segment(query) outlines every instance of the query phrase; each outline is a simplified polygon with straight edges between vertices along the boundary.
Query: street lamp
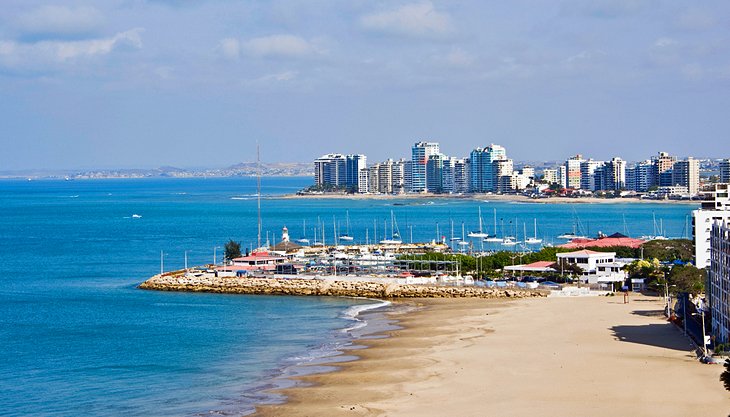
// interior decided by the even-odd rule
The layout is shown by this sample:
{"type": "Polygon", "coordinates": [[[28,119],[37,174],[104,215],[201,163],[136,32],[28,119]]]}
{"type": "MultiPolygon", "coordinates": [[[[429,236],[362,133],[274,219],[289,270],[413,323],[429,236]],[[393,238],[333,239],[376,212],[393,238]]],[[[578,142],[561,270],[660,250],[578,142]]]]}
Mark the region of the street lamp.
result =
{"type": "Polygon", "coordinates": [[[707,346],[707,338],[706,334],[705,321],[704,306],[703,303],[700,309],[700,313],[692,313],[692,315],[699,315],[701,316],[702,324],[702,348],[704,357],[708,357],[707,346]]]}

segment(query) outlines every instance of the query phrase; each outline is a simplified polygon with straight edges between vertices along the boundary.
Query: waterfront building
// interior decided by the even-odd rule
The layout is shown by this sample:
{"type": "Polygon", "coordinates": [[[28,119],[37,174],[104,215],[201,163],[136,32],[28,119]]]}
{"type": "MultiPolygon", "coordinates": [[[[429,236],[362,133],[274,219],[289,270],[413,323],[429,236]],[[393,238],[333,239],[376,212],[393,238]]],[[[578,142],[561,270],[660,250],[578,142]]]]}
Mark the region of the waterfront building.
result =
{"type": "Polygon", "coordinates": [[[371,193],[370,186],[370,171],[368,168],[364,168],[359,171],[358,180],[358,193],[371,193]]]}
{"type": "Polygon", "coordinates": [[[440,153],[439,148],[439,144],[434,142],[416,142],[412,148],[411,184],[410,192],[423,192],[427,190],[426,167],[429,157],[440,153]]]}
{"type": "Polygon", "coordinates": [[[652,158],[652,162],[654,166],[654,177],[655,183],[651,185],[664,186],[669,186],[674,185],[672,179],[672,171],[674,164],[676,161],[676,157],[670,155],[666,152],[659,152],[658,155],[652,158]]]}
{"type": "Polygon", "coordinates": [[[440,154],[429,155],[426,165],[426,189],[425,191],[433,193],[444,193],[444,186],[443,182],[444,178],[444,162],[447,156],[440,154]]]}
{"type": "Polygon", "coordinates": [[[520,170],[520,174],[528,178],[532,181],[535,177],[535,168],[529,165],[524,165],[520,170]]]}
{"type": "Polygon", "coordinates": [[[465,193],[469,192],[469,169],[470,161],[468,157],[464,159],[456,159],[454,162],[454,193],[465,193]]]}
{"type": "Polygon", "coordinates": [[[687,187],[689,196],[697,195],[699,191],[699,160],[689,157],[685,160],[675,162],[672,169],[672,185],[675,185],[687,187]]]}
{"type": "Polygon", "coordinates": [[[558,167],[558,175],[559,183],[563,188],[567,188],[567,173],[565,165],[562,165],[558,167]]]}
{"type": "Polygon", "coordinates": [[[565,184],[564,184],[566,188],[579,189],[581,188],[581,165],[584,160],[582,155],[578,154],[574,156],[567,159],[564,165],[565,167],[565,184]]]}
{"type": "Polygon", "coordinates": [[[558,264],[566,264],[578,266],[582,271],[581,279],[585,282],[591,284],[617,282],[623,282],[627,277],[626,272],[622,270],[625,263],[616,261],[615,252],[599,252],[584,249],[577,251],[557,254],[558,264]]]}
{"type": "Polygon", "coordinates": [[[655,176],[655,167],[651,160],[641,161],[637,163],[632,167],[626,169],[626,189],[639,192],[647,192],[652,187],[658,185],[655,176]]]}
{"type": "Polygon", "coordinates": [[[352,191],[358,191],[359,181],[359,174],[360,170],[366,167],[367,156],[360,154],[351,154],[345,156],[345,167],[346,175],[345,186],[352,191]]]}
{"type": "Polygon", "coordinates": [[[380,188],[379,177],[379,164],[375,164],[367,168],[368,172],[368,189],[370,193],[379,193],[380,188]]]}
{"type": "Polygon", "coordinates": [[[581,161],[580,166],[580,189],[590,191],[594,191],[598,188],[595,187],[594,174],[596,169],[605,163],[601,161],[596,161],[592,159],[581,161]]]}
{"type": "Polygon", "coordinates": [[[728,192],[729,186],[727,183],[713,184],[713,189],[708,193],[709,199],[702,201],[700,209],[694,210],[692,214],[693,237],[695,245],[695,264],[697,268],[706,268],[709,264],[711,248],[710,244],[711,236],[711,230],[713,222],[721,222],[730,220],[730,197],[728,192]]]}
{"type": "Polygon", "coordinates": [[[395,194],[400,194],[406,192],[405,183],[405,172],[406,164],[410,161],[406,161],[405,159],[401,158],[400,160],[396,161],[392,164],[392,192],[395,194]]]}
{"type": "Polygon", "coordinates": [[[499,145],[492,144],[483,148],[477,148],[472,151],[470,155],[470,188],[472,192],[496,192],[498,187],[498,175],[496,166],[494,161],[507,160],[505,148],[499,145]]]}
{"type": "Polygon", "coordinates": [[[556,169],[544,169],[543,172],[543,181],[549,184],[554,184],[559,183],[558,170],[556,169]]]}
{"type": "Polygon", "coordinates": [[[626,162],[619,157],[615,157],[598,168],[594,172],[594,181],[596,190],[613,191],[624,189],[626,184],[626,162]]]}
{"type": "Polygon", "coordinates": [[[393,159],[389,159],[384,162],[377,164],[378,188],[378,193],[391,194],[393,191],[393,180],[392,176],[393,168],[393,159]]]}
{"type": "Polygon", "coordinates": [[[346,167],[346,157],[341,154],[327,154],[322,156],[314,161],[315,175],[315,184],[318,186],[345,187],[347,178],[346,167]]]}
{"type": "Polygon", "coordinates": [[[493,161],[494,177],[496,178],[497,184],[495,191],[499,193],[509,193],[515,191],[517,186],[517,177],[513,178],[514,170],[513,161],[510,159],[502,159],[493,161]]]}
{"type": "Polygon", "coordinates": [[[720,161],[719,166],[720,170],[719,175],[719,182],[724,183],[730,183],[730,159],[724,159],[720,161]]]}
{"type": "Polygon", "coordinates": [[[712,222],[710,236],[710,258],[708,272],[708,286],[707,297],[711,313],[712,333],[715,337],[715,343],[728,343],[730,339],[730,223],[726,220],[716,220],[712,222]]]}
{"type": "Polygon", "coordinates": [[[403,160],[403,188],[406,192],[412,190],[412,160],[403,160]]]}
{"type": "Polygon", "coordinates": [[[456,164],[459,159],[455,157],[445,157],[443,160],[443,165],[441,173],[441,180],[443,192],[448,193],[454,193],[456,188],[456,164]]]}

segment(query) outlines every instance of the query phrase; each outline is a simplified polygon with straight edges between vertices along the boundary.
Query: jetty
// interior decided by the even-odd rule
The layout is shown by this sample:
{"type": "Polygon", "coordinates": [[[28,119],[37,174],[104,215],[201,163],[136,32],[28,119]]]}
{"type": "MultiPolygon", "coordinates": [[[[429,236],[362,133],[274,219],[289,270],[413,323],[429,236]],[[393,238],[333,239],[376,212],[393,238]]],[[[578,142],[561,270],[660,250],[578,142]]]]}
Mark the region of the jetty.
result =
{"type": "Polygon", "coordinates": [[[323,296],[358,297],[385,299],[412,298],[514,298],[545,297],[550,292],[542,290],[517,288],[494,288],[471,285],[405,284],[376,278],[353,280],[310,277],[312,278],[243,277],[192,276],[183,272],[182,274],[170,273],[154,276],[142,283],[139,288],[147,290],[258,295],[323,296]]]}

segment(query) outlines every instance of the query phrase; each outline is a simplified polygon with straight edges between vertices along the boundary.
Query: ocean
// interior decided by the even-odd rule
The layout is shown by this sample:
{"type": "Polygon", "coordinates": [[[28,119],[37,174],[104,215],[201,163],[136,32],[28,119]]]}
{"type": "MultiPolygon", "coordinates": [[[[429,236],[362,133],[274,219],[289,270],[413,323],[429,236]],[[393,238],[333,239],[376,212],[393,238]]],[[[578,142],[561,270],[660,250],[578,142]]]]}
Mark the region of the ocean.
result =
{"type": "MultiPolygon", "coordinates": [[[[241,242],[244,248],[255,248],[257,227],[256,182],[253,178],[200,178],[51,181],[0,180],[0,347],[0,415],[161,415],[241,414],[250,411],[255,403],[283,400],[264,391],[268,388],[290,384],[284,377],[304,371],[296,365],[317,362],[351,344],[356,312],[373,301],[351,299],[171,293],[140,291],[135,286],[163,269],[182,269],[186,255],[190,265],[209,263],[222,255],[222,247],[230,238],[241,242]]],[[[347,232],[359,242],[379,240],[397,230],[404,241],[427,241],[450,236],[452,220],[455,236],[478,228],[480,208],[485,232],[493,233],[496,212],[497,233],[533,236],[535,218],[539,237],[550,243],[561,243],[557,236],[574,229],[585,234],[622,232],[633,237],[656,234],[660,226],[668,237],[691,236],[688,217],[694,206],[681,204],[539,204],[442,199],[396,200],[292,199],[279,198],[311,184],[311,178],[262,178],[263,241],[279,242],[282,227],[287,226],[293,239],[316,236],[330,245],[334,236],[347,232]]]]}

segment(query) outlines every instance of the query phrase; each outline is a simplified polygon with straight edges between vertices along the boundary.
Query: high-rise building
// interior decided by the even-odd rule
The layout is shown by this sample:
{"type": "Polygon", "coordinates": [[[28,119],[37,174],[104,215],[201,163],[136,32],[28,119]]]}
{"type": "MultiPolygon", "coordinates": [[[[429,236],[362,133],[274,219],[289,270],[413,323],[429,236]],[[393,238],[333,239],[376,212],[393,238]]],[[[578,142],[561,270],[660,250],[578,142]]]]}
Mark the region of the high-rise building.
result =
{"type": "Polygon", "coordinates": [[[707,271],[709,287],[707,293],[708,302],[710,307],[712,323],[712,334],[715,338],[715,343],[728,343],[730,338],[730,223],[726,220],[716,220],[711,223],[710,240],[709,267],[707,271]]]}
{"type": "Polygon", "coordinates": [[[426,175],[426,167],[428,160],[431,155],[439,154],[439,144],[434,142],[416,142],[412,148],[411,186],[411,192],[422,192],[426,191],[426,186],[427,182],[426,175]]]}
{"type": "Polygon", "coordinates": [[[726,183],[722,184],[715,184],[713,190],[708,193],[710,198],[702,201],[700,209],[692,211],[692,215],[693,237],[695,245],[695,264],[697,268],[705,268],[709,265],[711,249],[711,232],[712,224],[717,221],[730,221],[730,206],[729,185],[726,183]]]}
{"type": "Polygon", "coordinates": [[[719,181],[723,183],[730,183],[730,159],[723,159],[722,161],[721,159],[719,166],[720,170],[719,177],[719,181]]]}
{"type": "Polygon", "coordinates": [[[322,156],[314,161],[315,175],[315,182],[316,186],[346,187],[347,176],[346,169],[346,157],[341,154],[327,154],[322,156]]]}
{"type": "Polygon", "coordinates": [[[365,155],[359,154],[351,154],[345,156],[346,161],[345,164],[346,176],[345,185],[349,190],[357,191],[359,183],[359,174],[360,170],[366,167],[366,163],[367,159],[365,155]]]}
{"type": "Polygon", "coordinates": [[[565,176],[566,174],[565,187],[568,188],[577,189],[581,188],[581,163],[584,161],[582,155],[579,154],[569,158],[565,163],[565,176]]]}
{"type": "Polygon", "coordinates": [[[672,173],[673,166],[676,161],[676,157],[670,155],[666,152],[659,152],[657,156],[652,157],[652,162],[654,166],[654,172],[655,184],[651,185],[664,186],[673,186],[672,173]]]}
{"type": "Polygon", "coordinates": [[[495,191],[499,193],[509,193],[517,189],[516,183],[513,179],[514,168],[512,159],[501,159],[493,162],[494,166],[494,174],[497,181],[497,188],[495,191]]]}
{"type": "Polygon", "coordinates": [[[602,161],[594,161],[593,159],[589,159],[581,162],[580,167],[580,187],[582,190],[595,191],[596,189],[594,179],[594,173],[596,169],[604,164],[602,161]]]}
{"type": "Polygon", "coordinates": [[[364,168],[359,171],[358,180],[358,193],[368,193],[372,192],[369,187],[370,185],[370,171],[368,168],[364,168]]]}
{"type": "Polygon", "coordinates": [[[400,194],[406,192],[405,183],[405,178],[406,164],[411,162],[404,159],[399,160],[394,162],[392,166],[392,192],[395,194],[400,194]]]}
{"type": "Polygon", "coordinates": [[[617,191],[625,188],[626,182],[626,162],[620,158],[616,157],[594,170],[594,182],[596,190],[611,191],[617,191]]]}
{"type": "Polygon", "coordinates": [[[559,179],[558,170],[556,169],[544,169],[543,172],[543,181],[544,181],[549,184],[555,184],[559,183],[559,179]]]}
{"type": "Polygon", "coordinates": [[[444,154],[432,154],[428,158],[426,166],[426,191],[433,193],[443,193],[444,191],[443,179],[444,175],[444,162],[446,158],[444,154]]]}
{"type": "Polygon", "coordinates": [[[563,188],[567,188],[567,170],[565,166],[566,165],[562,165],[558,167],[558,175],[559,183],[563,188]]]}
{"type": "Polygon", "coordinates": [[[646,192],[653,186],[657,185],[657,182],[655,178],[655,168],[651,160],[636,163],[633,167],[626,169],[626,189],[638,192],[646,192]]]}
{"type": "Polygon", "coordinates": [[[677,186],[682,186],[687,187],[690,196],[698,195],[699,189],[699,160],[689,157],[685,160],[675,162],[672,169],[672,185],[677,186]]]}
{"type": "Polygon", "coordinates": [[[456,159],[454,162],[454,193],[465,193],[469,192],[469,157],[464,159],[456,159]]]}
{"type": "Polygon", "coordinates": [[[500,160],[506,160],[506,149],[499,145],[492,144],[484,148],[477,148],[472,151],[470,155],[470,189],[474,192],[493,192],[497,191],[498,185],[498,176],[494,162],[500,160]]]}

